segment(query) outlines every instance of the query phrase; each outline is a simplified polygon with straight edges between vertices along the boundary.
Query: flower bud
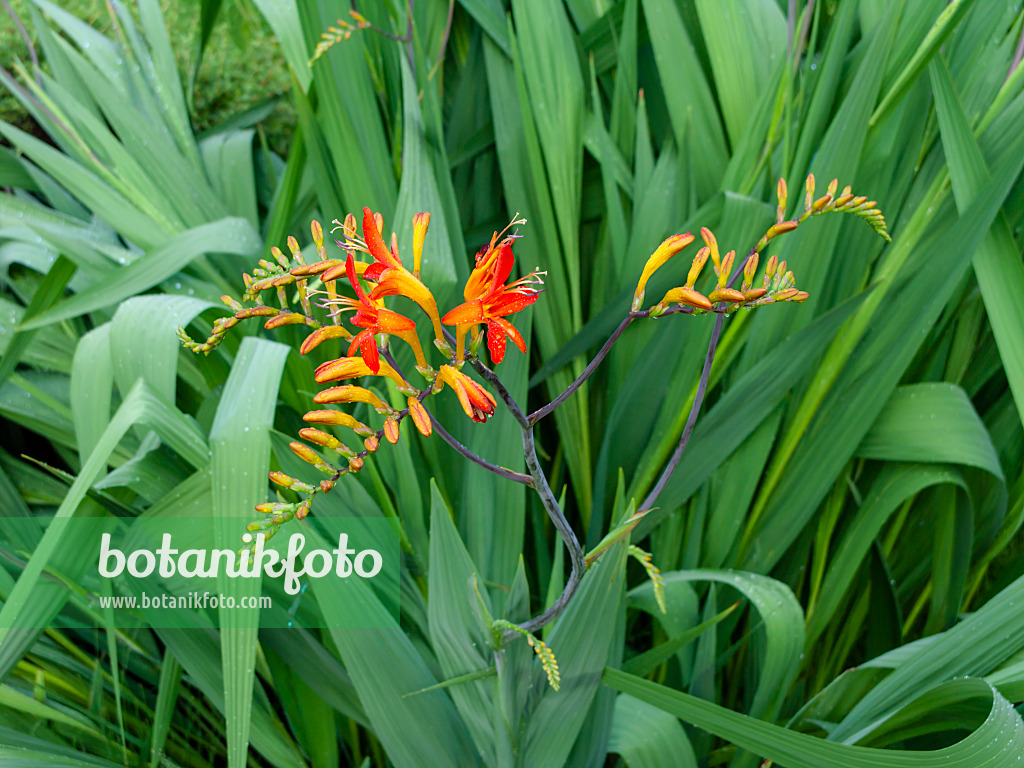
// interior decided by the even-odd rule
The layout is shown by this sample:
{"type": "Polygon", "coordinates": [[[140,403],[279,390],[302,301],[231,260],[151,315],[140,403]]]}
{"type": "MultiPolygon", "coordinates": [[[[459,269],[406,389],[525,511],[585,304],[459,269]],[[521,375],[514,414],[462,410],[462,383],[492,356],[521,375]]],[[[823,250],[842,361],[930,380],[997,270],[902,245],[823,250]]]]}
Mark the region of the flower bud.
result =
{"type": "Polygon", "coordinates": [[[388,417],[385,421],[383,429],[385,438],[392,444],[397,444],[400,432],[398,421],[392,417],[388,417]]]}
{"type": "Polygon", "coordinates": [[[330,448],[337,451],[347,450],[343,444],[338,439],[331,435],[318,429],[308,427],[299,430],[299,436],[308,441],[320,446],[330,448]]]}
{"type": "Polygon", "coordinates": [[[743,291],[746,292],[752,283],[757,269],[759,258],[759,254],[755,252],[747,261],[744,267],[743,274],[744,274],[743,291]]]}
{"type": "Polygon", "coordinates": [[[700,309],[708,310],[712,309],[711,301],[700,293],[693,289],[688,287],[678,287],[668,291],[660,303],[661,305],[682,304],[700,309]]]}
{"type": "Polygon", "coordinates": [[[787,205],[788,194],[785,179],[780,177],[777,187],[777,198],[778,202],[776,224],[784,220],[785,220],[785,213],[787,205]]]}
{"type": "Polygon", "coordinates": [[[414,267],[413,274],[418,278],[420,274],[421,264],[423,248],[427,231],[430,221],[430,212],[421,212],[413,215],[413,247],[414,267]]]}
{"type": "Polygon", "coordinates": [[[309,264],[293,267],[288,273],[297,277],[307,277],[321,274],[339,265],[344,266],[344,262],[336,259],[322,259],[309,264]]]}
{"type": "Polygon", "coordinates": [[[636,288],[632,305],[632,311],[637,311],[643,304],[644,294],[646,285],[651,276],[656,271],[677,253],[687,247],[695,239],[691,233],[675,234],[663,241],[646,262],[636,288]]]}
{"type": "Polygon", "coordinates": [[[271,248],[271,253],[280,266],[286,269],[289,267],[289,262],[282,252],[276,245],[271,248]]]}
{"type": "Polygon", "coordinates": [[[300,458],[310,464],[317,464],[322,463],[322,459],[317,453],[307,446],[296,441],[289,442],[290,449],[300,458]]]}
{"type": "Polygon", "coordinates": [[[733,289],[725,288],[718,288],[710,294],[708,298],[711,302],[742,303],[746,300],[744,294],[733,289]]]}
{"type": "Polygon", "coordinates": [[[410,416],[416,428],[423,436],[428,437],[432,434],[432,424],[428,413],[420,401],[417,397],[409,397],[407,402],[410,416]]]}
{"type": "Polygon", "coordinates": [[[767,289],[763,287],[744,291],[743,293],[746,303],[758,300],[767,293],[767,289]]]}
{"type": "Polygon", "coordinates": [[[710,255],[711,249],[706,246],[700,249],[694,259],[688,274],[686,285],[687,288],[693,288],[710,255]]]}
{"type": "Polygon", "coordinates": [[[712,231],[706,227],[701,227],[700,232],[701,236],[710,251],[710,256],[716,268],[720,266],[720,259],[717,241],[712,231]]]}
{"type": "Polygon", "coordinates": [[[307,423],[324,424],[351,428],[359,435],[364,437],[374,434],[373,430],[347,413],[331,409],[323,409],[308,412],[302,417],[307,423]]]}
{"type": "Polygon", "coordinates": [[[291,488],[297,481],[297,480],[279,471],[273,471],[268,474],[269,479],[274,483],[285,488],[291,488]]]}
{"type": "Polygon", "coordinates": [[[245,319],[253,317],[272,317],[279,314],[279,310],[266,306],[258,306],[256,307],[246,308],[236,312],[235,317],[238,319],[245,319]]]}
{"type": "Polygon", "coordinates": [[[717,270],[718,276],[718,283],[720,288],[725,288],[729,280],[735,257],[735,252],[731,249],[725,256],[717,270]]]}
{"type": "Polygon", "coordinates": [[[268,329],[274,329],[283,326],[292,324],[305,323],[306,317],[299,313],[282,313],[274,317],[267,320],[264,327],[268,329]]]}

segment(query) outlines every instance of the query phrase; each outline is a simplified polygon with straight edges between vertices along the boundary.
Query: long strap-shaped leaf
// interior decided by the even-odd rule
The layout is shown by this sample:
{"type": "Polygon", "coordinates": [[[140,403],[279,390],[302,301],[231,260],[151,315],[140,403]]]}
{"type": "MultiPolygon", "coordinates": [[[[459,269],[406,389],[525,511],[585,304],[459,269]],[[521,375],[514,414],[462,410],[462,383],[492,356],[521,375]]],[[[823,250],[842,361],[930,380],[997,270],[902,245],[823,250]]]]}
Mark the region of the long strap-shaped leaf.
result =
{"type": "MultiPolygon", "coordinates": [[[[62,521],[72,517],[91,486],[105,471],[108,458],[127,431],[135,424],[143,424],[154,430],[158,436],[197,469],[208,461],[207,442],[194,422],[156,395],[140,380],[127,395],[63,500],[47,530],[18,580],[7,601],[0,610],[0,654],[5,662],[0,667],[0,675],[5,674],[18,659],[5,652],[11,650],[4,647],[13,629],[25,630],[45,626],[47,621],[30,620],[33,593],[45,568],[60,544],[65,527],[62,521]]],[[[15,643],[31,643],[23,630],[13,633],[15,643]]]]}
{"type": "MultiPolygon", "coordinates": [[[[212,483],[216,546],[232,549],[232,543],[240,544],[241,531],[235,529],[237,518],[268,497],[265,475],[270,459],[269,431],[273,423],[279,385],[289,347],[249,336],[243,342],[226,384],[210,434],[213,478],[212,483]]],[[[253,697],[259,608],[228,608],[220,607],[221,644],[229,768],[246,766],[253,697]]],[[[218,586],[222,594],[233,597],[237,606],[245,605],[244,599],[259,596],[261,582],[256,579],[231,579],[221,573],[218,586]]]]}
{"type": "MultiPolygon", "coordinates": [[[[704,700],[617,670],[606,669],[602,677],[605,684],[655,706],[703,729],[789,768],[998,768],[1017,765],[1017,758],[1024,745],[1024,722],[1008,701],[985,681],[976,679],[963,679],[945,683],[963,698],[991,698],[992,706],[987,719],[967,737],[951,747],[929,752],[911,752],[860,747],[827,741],[757,720],[704,700]]],[[[934,688],[924,696],[937,696],[939,692],[934,688]]]]}

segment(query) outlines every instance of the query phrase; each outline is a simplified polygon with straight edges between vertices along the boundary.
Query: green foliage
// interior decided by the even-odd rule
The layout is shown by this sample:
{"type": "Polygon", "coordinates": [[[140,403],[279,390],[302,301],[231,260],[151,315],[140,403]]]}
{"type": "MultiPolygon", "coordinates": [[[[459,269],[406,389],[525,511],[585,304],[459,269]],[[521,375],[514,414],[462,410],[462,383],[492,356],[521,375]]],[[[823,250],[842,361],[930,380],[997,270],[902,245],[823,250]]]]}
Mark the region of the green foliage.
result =
{"type": "MultiPolygon", "coordinates": [[[[1024,613],[1024,364],[1023,269],[1024,67],[1009,73],[1024,20],[1014,1],[797,3],[734,2],[478,0],[401,3],[359,4],[369,24],[308,63],[339,5],[321,0],[252,3],[278,40],[247,62],[286,61],[297,130],[286,159],[253,128],[261,116],[241,109],[204,138],[185,62],[205,36],[207,65],[224,55],[210,2],[163,16],[157,0],[112,7],[116,23],[96,29],[58,5],[40,0],[24,15],[44,66],[7,85],[40,131],[0,121],[0,288],[0,503],[17,549],[0,559],[0,761],[37,765],[477,765],[624,765],[847,766],[1011,765],[1024,750],[1024,613]],[[312,506],[317,511],[393,518],[405,545],[399,621],[375,591],[313,586],[301,604],[328,617],[373,610],[378,630],[159,629],[117,625],[82,601],[89,564],[61,532],[68,516],[221,514],[278,497],[262,479],[268,469],[302,472],[286,441],[310,403],[314,367],[339,351],[292,354],[302,335],[286,326],[272,344],[253,328],[202,357],[180,350],[175,328],[206,339],[239,275],[291,234],[370,205],[408,243],[412,212],[432,211],[423,269],[442,302],[456,300],[476,249],[518,212],[529,221],[516,248],[523,267],[547,269],[547,291],[520,322],[533,354],[510,353],[498,372],[517,401],[539,408],[570,385],[625,314],[645,259],[667,235],[708,226],[742,255],[774,219],[776,180],[784,178],[797,216],[809,172],[822,190],[833,177],[876,200],[889,221],[890,245],[851,215],[814,218],[761,254],[787,260],[810,295],[805,304],[727,317],[703,410],[681,463],[651,513],[592,565],[568,610],[533,640],[556,656],[558,691],[528,642],[496,638],[493,630],[536,614],[565,581],[561,544],[533,495],[408,430],[312,506]],[[664,614],[644,568],[626,555],[630,542],[649,552],[665,583],[664,614]],[[60,613],[78,628],[39,631],[60,613]],[[199,37],[167,35],[186,19],[199,37]]],[[[684,430],[714,318],[677,315],[634,323],[591,380],[536,430],[540,457],[579,537],[591,550],[647,496],[684,430]]],[[[506,412],[474,425],[450,402],[434,412],[460,442],[498,465],[523,472],[521,430],[506,412]]],[[[647,295],[657,298],[685,273],[674,260],[650,278],[647,295]]]]}

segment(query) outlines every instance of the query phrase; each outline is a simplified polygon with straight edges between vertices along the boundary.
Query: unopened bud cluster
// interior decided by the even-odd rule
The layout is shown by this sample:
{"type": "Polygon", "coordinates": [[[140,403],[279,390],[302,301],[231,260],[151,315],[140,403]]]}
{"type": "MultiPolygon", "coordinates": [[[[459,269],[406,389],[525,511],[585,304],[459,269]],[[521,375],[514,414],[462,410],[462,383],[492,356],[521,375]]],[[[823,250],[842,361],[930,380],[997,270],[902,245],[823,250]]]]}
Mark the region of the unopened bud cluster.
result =
{"type": "MultiPolygon", "coordinates": [[[[748,309],[781,302],[799,303],[807,300],[809,294],[797,288],[794,274],[773,255],[768,259],[760,287],[754,287],[761,252],[777,237],[795,230],[810,217],[833,212],[849,212],[867,221],[877,233],[888,241],[885,220],[875,203],[862,196],[852,196],[849,186],[837,197],[838,180],[833,180],[824,196],[814,199],[815,180],[812,173],[807,179],[804,211],[795,219],[786,220],[787,190],[785,181],[780,178],[777,188],[778,202],[776,220],[766,231],[742,265],[743,281],[739,289],[733,288],[737,267],[735,250],[721,255],[716,236],[705,226],[699,231],[704,244],[693,259],[684,285],[670,289],[660,301],[641,315],[656,318],[670,311],[682,311],[692,314],[712,312],[731,313],[742,307],[748,309]],[[715,279],[709,292],[703,293],[696,286],[708,261],[712,262],[715,279]]],[[[654,273],[695,239],[691,233],[672,235],[663,242],[647,261],[637,285],[631,309],[636,314],[643,307],[647,282],[654,273]]]]}

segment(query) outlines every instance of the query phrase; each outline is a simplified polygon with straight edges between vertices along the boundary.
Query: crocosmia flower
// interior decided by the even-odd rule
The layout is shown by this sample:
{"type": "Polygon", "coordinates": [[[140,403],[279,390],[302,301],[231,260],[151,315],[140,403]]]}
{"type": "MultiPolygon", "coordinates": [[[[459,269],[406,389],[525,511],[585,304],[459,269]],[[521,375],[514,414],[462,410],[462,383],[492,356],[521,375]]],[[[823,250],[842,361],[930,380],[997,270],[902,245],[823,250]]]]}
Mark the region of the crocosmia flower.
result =
{"type": "Polygon", "coordinates": [[[339,311],[355,310],[350,323],[363,329],[352,337],[347,353],[350,357],[358,347],[366,365],[372,373],[377,374],[380,368],[379,354],[375,338],[375,334],[382,333],[397,335],[411,345],[416,353],[418,361],[423,359],[414,321],[398,313],[383,307],[382,303],[366,293],[359,281],[353,257],[349,254],[345,265],[348,278],[356,294],[356,300],[342,296],[331,299],[328,303],[342,307],[339,311]]]}
{"type": "Polygon", "coordinates": [[[456,337],[459,360],[463,359],[465,334],[481,323],[486,323],[488,347],[492,361],[496,364],[503,360],[507,338],[511,339],[521,352],[526,353],[526,343],[519,331],[505,318],[536,302],[540,292],[535,286],[542,283],[541,273],[534,272],[506,286],[505,282],[511,274],[514,262],[510,238],[496,248],[492,247],[478,256],[477,265],[467,282],[464,295],[467,300],[441,318],[443,324],[456,326],[456,337]]]}
{"type": "Polygon", "coordinates": [[[442,365],[439,370],[438,382],[447,385],[454,390],[463,409],[467,416],[478,422],[486,422],[487,418],[495,413],[496,401],[490,393],[474,380],[451,365],[442,365]]]}

